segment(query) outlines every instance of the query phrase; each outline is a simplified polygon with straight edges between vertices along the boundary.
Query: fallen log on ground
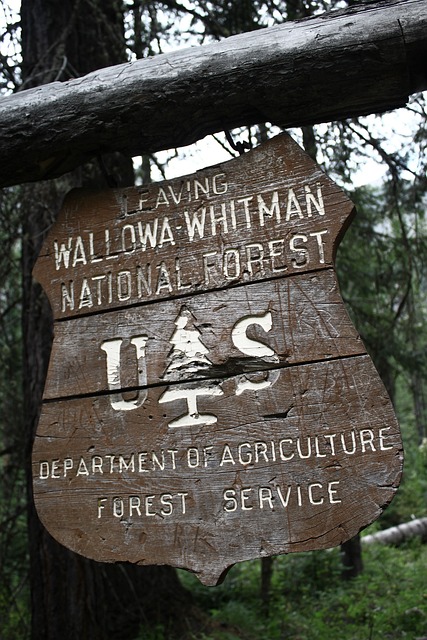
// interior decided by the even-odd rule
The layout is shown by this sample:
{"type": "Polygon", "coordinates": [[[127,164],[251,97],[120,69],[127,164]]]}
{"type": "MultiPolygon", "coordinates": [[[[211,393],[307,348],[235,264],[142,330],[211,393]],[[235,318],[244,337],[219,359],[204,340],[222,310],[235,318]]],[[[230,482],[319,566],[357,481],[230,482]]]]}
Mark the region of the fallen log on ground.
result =
{"type": "Polygon", "coordinates": [[[397,545],[415,536],[420,536],[423,538],[427,538],[427,517],[419,518],[366,536],[361,538],[363,544],[381,543],[384,544],[397,545]]]}

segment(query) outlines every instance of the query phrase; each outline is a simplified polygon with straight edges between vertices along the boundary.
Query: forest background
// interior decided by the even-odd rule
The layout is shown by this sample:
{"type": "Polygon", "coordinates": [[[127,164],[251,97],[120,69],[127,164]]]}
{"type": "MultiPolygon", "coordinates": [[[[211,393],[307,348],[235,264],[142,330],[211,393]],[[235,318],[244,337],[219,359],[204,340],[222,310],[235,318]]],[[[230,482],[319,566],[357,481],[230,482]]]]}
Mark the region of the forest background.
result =
{"type": "MultiPolygon", "coordinates": [[[[205,638],[420,638],[427,635],[426,550],[418,539],[396,549],[361,544],[357,540],[348,548],[246,563],[232,569],[223,586],[211,590],[198,585],[189,575],[166,567],[143,568],[101,565],[79,557],[56,544],[40,525],[32,504],[29,462],[52,337],[51,314],[41,289],[31,279],[31,270],[44,236],[55,218],[64,194],[73,186],[96,184],[106,187],[106,171],[122,185],[180,175],[236,154],[223,133],[210,137],[194,161],[194,148],[174,150],[137,158],[109,157],[86,165],[60,179],[6,188],[0,194],[0,637],[5,640],[23,638],[205,638]]],[[[425,214],[427,203],[427,116],[425,95],[413,95],[406,108],[386,115],[374,115],[291,130],[291,134],[355,202],[359,213],[338,250],[337,267],[342,293],[351,315],[393,401],[401,425],[405,450],[404,482],[392,504],[371,528],[371,532],[427,515],[427,308],[427,243],[425,214]]],[[[22,0],[19,14],[4,0],[1,5],[0,89],[3,95],[53,81],[66,81],[102,67],[190,46],[197,46],[233,35],[361,3],[341,0],[152,0],[22,0]]],[[[234,138],[258,144],[280,130],[279,123],[265,124],[232,132],[234,138]]]]}

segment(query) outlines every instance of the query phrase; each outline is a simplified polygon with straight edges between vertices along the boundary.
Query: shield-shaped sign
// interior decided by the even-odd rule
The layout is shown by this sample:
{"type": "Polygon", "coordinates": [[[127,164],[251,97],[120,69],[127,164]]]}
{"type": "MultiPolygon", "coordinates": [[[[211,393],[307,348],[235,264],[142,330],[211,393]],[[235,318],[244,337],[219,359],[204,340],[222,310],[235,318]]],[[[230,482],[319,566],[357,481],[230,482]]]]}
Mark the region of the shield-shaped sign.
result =
{"type": "Polygon", "coordinates": [[[34,497],[40,518],[53,536],[68,548],[98,561],[167,564],[193,571],[205,585],[215,585],[231,564],[251,558],[332,547],[346,541],[377,517],[394,496],[401,475],[402,449],[398,426],[388,396],[343,305],[333,267],[336,248],[354,212],[351,201],[287,135],[281,135],[239,158],[185,177],[140,187],[94,192],[79,190],[70,193],[44,245],[34,273],[48,294],[55,318],[55,337],[33,456],[34,497]]]}

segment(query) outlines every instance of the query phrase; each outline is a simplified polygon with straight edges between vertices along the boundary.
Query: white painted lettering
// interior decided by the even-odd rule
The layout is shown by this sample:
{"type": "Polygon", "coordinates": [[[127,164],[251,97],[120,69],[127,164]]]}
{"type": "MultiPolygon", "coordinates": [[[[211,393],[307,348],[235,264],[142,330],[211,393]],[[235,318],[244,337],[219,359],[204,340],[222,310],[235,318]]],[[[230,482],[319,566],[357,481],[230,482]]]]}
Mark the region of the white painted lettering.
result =
{"type": "Polygon", "coordinates": [[[173,511],[173,505],[172,501],[173,497],[171,494],[162,494],[160,497],[160,502],[162,506],[160,513],[163,516],[167,516],[172,515],[173,511]]]}
{"type": "Polygon", "coordinates": [[[164,205],[169,206],[169,201],[165,191],[161,186],[158,190],[158,193],[155,208],[157,209],[159,206],[164,205]]]}
{"type": "Polygon", "coordinates": [[[131,279],[131,275],[130,271],[120,271],[117,276],[117,293],[119,301],[122,302],[126,301],[130,299],[132,294],[131,279]]]}
{"type": "Polygon", "coordinates": [[[316,209],[317,213],[322,216],[325,215],[325,209],[322,192],[321,185],[320,183],[316,183],[316,190],[317,200],[312,192],[309,184],[304,186],[306,202],[307,216],[312,218],[312,205],[316,209]]]}
{"type": "Polygon", "coordinates": [[[172,230],[167,217],[166,216],[163,220],[161,229],[160,234],[159,244],[159,248],[161,248],[166,244],[175,245],[175,242],[172,230]]]}
{"type": "Polygon", "coordinates": [[[271,510],[274,510],[273,503],[273,498],[272,491],[270,487],[259,487],[258,491],[259,495],[258,497],[259,501],[260,509],[264,509],[264,502],[267,502],[271,510]]]}
{"type": "Polygon", "coordinates": [[[72,458],[65,458],[63,464],[63,477],[67,477],[67,473],[73,469],[74,463],[72,458]]]}
{"type": "Polygon", "coordinates": [[[232,329],[231,334],[232,341],[235,347],[244,354],[253,357],[266,357],[276,355],[273,349],[262,343],[257,340],[252,339],[247,336],[247,331],[251,325],[255,325],[260,326],[265,332],[269,332],[272,327],[272,313],[269,311],[264,314],[259,316],[248,316],[237,322],[232,329]]]}
{"type": "Polygon", "coordinates": [[[55,269],[58,270],[61,268],[61,263],[63,263],[64,268],[68,269],[70,260],[70,256],[72,248],[72,244],[73,238],[68,236],[67,242],[67,246],[63,243],[59,246],[58,242],[54,240],[55,269]]]}
{"type": "Polygon", "coordinates": [[[107,502],[107,498],[98,498],[98,518],[101,518],[102,511],[105,507],[105,502],[107,502]]]}
{"type": "Polygon", "coordinates": [[[226,179],[226,175],[223,173],[213,175],[212,180],[212,190],[215,195],[222,195],[226,193],[228,189],[228,185],[226,179]]]}
{"type": "Polygon", "coordinates": [[[93,232],[89,232],[89,249],[90,263],[95,263],[100,262],[104,259],[101,257],[96,255],[94,248],[94,234],[93,232]]]}
{"type": "Polygon", "coordinates": [[[355,433],[353,429],[350,434],[351,435],[352,445],[352,450],[347,449],[347,445],[345,436],[346,436],[345,432],[340,434],[341,443],[343,450],[347,455],[353,455],[356,451],[356,442],[355,433]]]}
{"type": "Polygon", "coordinates": [[[248,500],[251,498],[252,488],[243,488],[245,489],[241,489],[240,493],[241,505],[241,509],[244,511],[248,511],[253,509],[253,506],[250,504],[248,504],[248,500]]]}
{"type": "Polygon", "coordinates": [[[258,272],[262,276],[265,274],[264,263],[263,264],[264,256],[264,249],[262,244],[258,243],[253,243],[245,246],[246,262],[248,271],[251,276],[258,272]]]}
{"type": "Polygon", "coordinates": [[[317,487],[317,488],[322,489],[322,484],[318,483],[313,483],[308,485],[308,494],[310,503],[314,505],[319,505],[323,504],[324,500],[323,496],[318,497],[317,500],[314,498],[313,493],[313,489],[317,487]]]}
{"type": "Polygon", "coordinates": [[[188,497],[188,493],[184,492],[185,493],[177,493],[178,497],[182,498],[181,499],[181,501],[182,513],[185,514],[186,512],[186,497],[188,497]]]}
{"type": "Polygon", "coordinates": [[[114,517],[119,518],[123,517],[124,513],[124,504],[123,499],[119,498],[120,497],[116,497],[114,498],[113,499],[113,515],[114,517]]]}
{"type": "Polygon", "coordinates": [[[187,463],[189,468],[194,468],[198,467],[200,463],[200,459],[199,452],[197,448],[188,448],[187,451],[187,463]]]}
{"type": "Polygon", "coordinates": [[[301,440],[299,437],[297,440],[297,450],[298,454],[301,459],[306,459],[311,457],[312,450],[311,449],[311,438],[307,438],[307,449],[306,453],[303,453],[302,450],[301,444],[301,440]]]}
{"type": "Polygon", "coordinates": [[[125,458],[121,455],[119,455],[119,473],[123,473],[123,471],[129,471],[134,472],[135,470],[135,465],[134,454],[132,454],[126,462],[125,458]]]}
{"type": "Polygon", "coordinates": [[[238,249],[226,249],[223,255],[223,269],[224,277],[228,280],[233,280],[239,278],[241,270],[240,263],[240,255],[238,249]]]}
{"type": "Polygon", "coordinates": [[[164,261],[155,267],[159,271],[157,284],[155,292],[157,296],[165,288],[170,294],[173,290],[171,279],[167,267],[164,261]]]}
{"type": "Polygon", "coordinates": [[[226,463],[230,463],[234,465],[235,465],[235,461],[231,452],[230,446],[229,445],[225,445],[223,449],[223,450],[220,462],[220,466],[222,466],[226,463]]]}
{"type": "Polygon", "coordinates": [[[102,457],[98,455],[94,455],[91,460],[92,464],[91,463],[92,470],[92,474],[98,473],[103,474],[103,461],[102,457]]]}
{"type": "Polygon", "coordinates": [[[57,473],[59,469],[59,464],[60,460],[58,459],[54,460],[52,460],[51,471],[51,477],[54,478],[60,478],[60,475],[57,473]]]}
{"type": "Polygon", "coordinates": [[[281,489],[279,485],[276,488],[281,504],[285,509],[288,505],[289,501],[292,487],[290,486],[287,487],[286,493],[284,496],[281,489]]]}
{"type": "Polygon", "coordinates": [[[104,232],[106,257],[105,255],[106,260],[117,259],[118,259],[118,254],[116,253],[112,253],[111,251],[110,232],[108,228],[106,228],[104,232]]]}
{"type": "Polygon", "coordinates": [[[135,252],[136,248],[136,238],[135,229],[133,225],[127,224],[122,227],[121,236],[122,250],[125,255],[130,255],[135,252]],[[126,235],[130,236],[129,237],[129,243],[127,242],[126,235]]]}
{"type": "Polygon", "coordinates": [[[223,498],[225,502],[223,506],[224,511],[229,512],[233,512],[237,510],[238,502],[237,504],[236,496],[235,498],[236,492],[232,489],[228,489],[223,492],[223,498]]]}
{"type": "Polygon", "coordinates": [[[284,240],[282,239],[277,240],[269,241],[268,245],[269,251],[269,257],[271,265],[271,270],[274,272],[281,272],[287,270],[287,266],[283,263],[284,255],[284,240]],[[276,258],[280,258],[279,264],[278,266],[276,262],[276,258]]]}
{"type": "Polygon", "coordinates": [[[261,457],[267,462],[270,460],[268,460],[267,451],[267,444],[264,442],[255,442],[255,462],[258,463],[261,457]]]}
{"type": "Polygon", "coordinates": [[[86,265],[87,261],[83,241],[81,236],[77,236],[75,244],[72,263],[73,269],[77,264],[81,264],[86,265]]]}
{"type": "Polygon", "coordinates": [[[279,443],[279,447],[280,457],[282,461],[286,461],[290,460],[295,456],[294,451],[290,454],[286,454],[284,450],[284,446],[286,442],[291,444],[293,443],[292,439],[282,439],[279,443]]]}
{"type": "Polygon", "coordinates": [[[302,209],[293,189],[291,188],[288,192],[287,208],[285,220],[288,222],[292,217],[296,215],[300,219],[304,218],[303,217],[302,209]]]}
{"type": "MultiPolygon", "coordinates": [[[[120,353],[123,340],[120,338],[105,341],[101,343],[100,349],[106,353],[106,358],[107,380],[109,391],[113,393],[109,396],[111,407],[116,411],[129,411],[139,408],[146,400],[148,393],[147,389],[139,389],[136,399],[130,400],[124,400],[122,394],[118,392],[122,389],[121,378],[121,370],[120,353]]],[[[147,380],[145,353],[145,347],[148,340],[148,336],[142,335],[132,337],[130,343],[136,348],[136,355],[139,386],[146,386],[147,380]]]]}
{"type": "Polygon", "coordinates": [[[156,452],[152,451],[152,459],[153,471],[154,469],[155,471],[156,467],[161,470],[165,470],[165,457],[164,452],[162,449],[160,453],[160,459],[156,453],[156,452]]]}
{"type": "Polygon", "coordinates": [[[204,284],[209,286],[210,280],[210,271],[212,271],[216,265],[216,261],[209,260],[213,258],[218,255],[216,251],[212,251],[214,252],[210,252],[203,254],[202,258],[203,262],[204,284]]]}
{"type": "Polygon", "coordinates": [[[380,445],[379,443],[380,450],[388,450],[393,449],[393,445],[392,444],[388,445],[388,446],[384,444],[385,439],[389,438],[391,434],[385,434],[382,432],[389,431],[391,427],[384,427],[379,430],[379,439],[380,445]]]}
{"type": "Polygon", "coordinates": [[[152,293],[152,275],[151,264],[145,264],[145,274],[142,267],[139,264],[136,269],[137,281],[137,286],[138,298],[141,298],[145,295],[150,296],[152,293]]]}
{"type": "Polygon", "coordinates": [[[301,234],[297,234],[292,237],[290,241],[289,245],[291,252],[298,254],[298,260],[295,256],[291,258],[292,263],[295,268],[300,268],[304,267],[309,264],[309,254],[307,248],[296,244],[300,242],[307,243],[308,239],[307,235],[301,234]]]}
{"type": "Polygon", "coordinates": [[[129,499],[129,514],[131,518],[133,515],[133,511],[135,510],[137,514],[137,515],[141,516],[141,511],[140,507],[141,505],[141,501],[139,497],[137,496],[130,496],[129,499]]]}
{"type": "Polygon", "coordinates": [[[209,208],[211,223],[211,230],[212,236],[217,236],[217,227],[220,225],[219,234],[228,234],[228,226],[226,210],[226,203],[221,203],[220,207],[221,211],[220,215],[215,215],[215,208],[212,204],[209,208]]]}
{"type": "Polygon", "coordinates": [[[239,445],[238,450],[238,457],[240,464],[245,465],[251,464],[253,458],[251,450],[251,444],[246,442],[239,445]],[[243,456],[243,449],[248,449],[248,450],[243,456]]]}
{"type": "Polygon", "coordinates": [[[204,180],[204,185],[200,180],[196,179],[194,181],[194,197],[196,200],[200,198],[199,191],[202,193],[202,198],[203,196],[204,195],[209,196],[209,180],[207,176],[204,180]]]}
{"type": "Polygon", "coordinates": [[[179,205],[181,201],[184,184],[182,181],[178,193],[175,193],[173,186],[174,185],[168,185],[168,189],[175,205],[179,205]]]}
{"type": "Polygon", "coordinates": [[[327,229],[322,231],[310,233],[310,237],[315,237],[317,242],[318,254],[319,261],[320,265],[325,263],[324,242],[322,238],[322,236],[328,233],[327,229]]]}
{"type": "Polygon", "coordinates": [[[153,507],[153,502],[156,496],[154,495],[150,495],[145,497],[145,515],[151,517],[155,516],[157,512],[151,510],[153,507]]]}
{"type": "Polygon", "coordinates": [[[153,222],[146,222],[144,225],[141,221],[137,224],[139,239],[141,246],[143,252],[147,251],[147,242],[149,242],[151,248],[155,248],[157,245],[157,237],[159,221],[157,217],[153,222]]]}
{"type": "Polygon", "coordinates": [[[106,276],[104,273],[103,275],[95,276],[91,277],[91,279],[96,285],[96,299],[98,306],[102,304],[103,302],[103,294],[102,296],[103,290],[102,285],[104,281],[105,279],[106,281],[106,276]]]}
{"type": "Polygon", "coordinates": [[[195,240],[195,235],[196,230],[200,239],[204,239],[205,230],[206,212],[206,207],[202,207],[201,210],[196,210],[192,215],[191,219],[188,211],[184,211],[184,217],[186,224],[188,237],[191,242],[195,240]]]}
{"type": "Polygon", "coordinates": [[[86,307],[90,308],[93,306],[93,302],[91,290],[88,282],[87,278],[83,278],[80,296],[79,303],[79,309],[86,307]]]}
{"type": "Polygon", "coordinates": [[[271,219],[275,219],[276,224],[279,224],[281,220],[281,215],[280,211],[279,202],[278,192],[275,191],[272,193],[270,206],[267,206],[262,195],[257,195],[259,218],[259,223],[262,228],[265,224],[265,216],[271,219]]]}
{"type": "Polygon", "coordinates": [[[374,438],[374,434],[372,430],[370,429],[362,429],[359,435],[363,454],[365,452],[367,447],[369,446],[371,450],[375,452],[375,447],[373,443],[374,438]]]}
{"type": "Polygon", "coordinates": [[[69,281],[68,290],[65,283],[61,283],[61,308],[62,312],[66,311],[68,306],[71,311],[74,310],[75,305],[74,298],[74,281],[69,281]]]}
{"type": "Polygon", "coordinates": [[[208,446],[203,448],[203,461],[204,467],[207,467],[208,465],[209,460],[212,454],[213,446],[208,446]]]}
{"type": "Polygon", "coordinates": [[[238,205],[239,204],[243,204],[243,206],[246,222],[246,227],[247,229],[251,229],[251,214],[249,208],[249,203],[253,200],[253,196],[250,196],[245,198],[237,200],[238,205]]]}
{"type": "Polygon", "coordinates": [[[338,485],[341,483],[338,481],[333,481],[328,483],[328,489],[329,501],[332,505],[333,504],[341,503],[341,499],[337,497],[335,497],[336,492],[337,493],[338,489],[332,488],[336,485],[338,485]]]}

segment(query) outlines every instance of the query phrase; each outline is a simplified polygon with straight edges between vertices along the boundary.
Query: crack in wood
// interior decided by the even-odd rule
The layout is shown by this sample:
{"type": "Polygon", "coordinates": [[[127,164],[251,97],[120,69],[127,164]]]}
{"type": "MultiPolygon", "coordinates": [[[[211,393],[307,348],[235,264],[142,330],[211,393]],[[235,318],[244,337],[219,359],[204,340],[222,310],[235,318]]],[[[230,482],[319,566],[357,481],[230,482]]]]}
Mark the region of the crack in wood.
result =
{"type": "Polygon", "coordinates": [[[287,411],[283,412],[279,412],[271,414],[267,414],[263,415],[263,418],[268,420],[275,419],[286,419],[291,411],[294,407],[294,405],[291,405],[287,411]]]}
{"type": "MultiPolygon", "coordinates": [[[[367,352],[363,352],[349,355],[333,357],[326,360],[324,358],[309,360],[297,363],[285,363],[280,366],[280,363],[273,367],[270,363],[265,367],[258,367],[258,369],[251,369],[238,371],[234,374],[224,373],[223,377],[218,375],[213,378],[205,376],[196,375],[195,377],[189,377],[184,380],[176,381],[175,380],[155,382],[144,386],[130,386],[121,388],[116,391],[103,390],[66,396],[60,396],[42,399],[44,404],[51,404],[57,402],[87,398],[93,398],[113,396],[125,393],[135,393],[142,390],[151,389],[168,386],[191,384],[199,382],[202,383],[219,384],[230,378],[249,373],[263,373],[271,371],[310,366],[320,363],[327,363],[365,357],[367,352]]],[[[254,360],[252,357],[247,360],[254,360]]],[[[245,361],[244,357],[240,360],[245,361]]],[[[261,359],[255,358],[259,361],[261,359]]]]}
{"type": "MultiPolygon", "coordinates": [[[[199,289],[186,293],[177,293],[160,299],[163,303],[171,299],[175,301],[188,299],[193,300],[198,296],[210,291],[220,292],[247,287],[251,284],[274,282],[284,279],[295,277],[295,272],[281,272],[278,276],[263,276],[261,280],[254,280],[248,283],[247,281],[231,282],[224,285],[212,286],[209,289],[200,283],[199,289]]],[[[129,303],[125,305],[118,305],[113,307],[101,308],[86,312],[80,313],[70,314],[64,317],[58,317],[54,319],[55,324],[67,322],[71,320],[88,318],[94,316],[102,316],[109,313],[116,312],[125,311],[138,308],[143,308],[150,305],[158,301],[150,298],[146,300],[139,300],[134,303],[129,303]]],[[[325,273],[326,270],[333,272],[333,265],[331,264],[324,267],[313,267],[307,266],[304,273],[312,276],[318,273],[325,273]]],[[[219,311],[220,307],[212,311],[219,311]]]]}

